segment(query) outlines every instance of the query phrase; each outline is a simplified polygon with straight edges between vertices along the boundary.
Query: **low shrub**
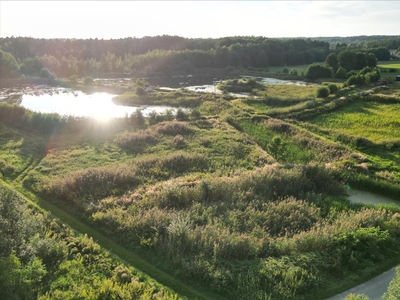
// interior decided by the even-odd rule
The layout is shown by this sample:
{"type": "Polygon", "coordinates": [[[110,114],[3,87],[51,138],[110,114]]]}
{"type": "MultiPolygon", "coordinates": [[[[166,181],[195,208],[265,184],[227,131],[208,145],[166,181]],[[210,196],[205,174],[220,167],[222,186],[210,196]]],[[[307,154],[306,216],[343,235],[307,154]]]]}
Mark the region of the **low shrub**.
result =
{"type": "Polygon", "coordinates": [[[154,130],[161,134],[168,135],[178,135],[176,134],[186,135],[192,133],[193,131],[188,125],[187,123],[178,121],[172,121],[168,122],[162,122],[154,126],[154,130]]]}
{"type": "Polygon", "coordinates": [[[316,95],[319,98],[324,98],[328,96],[330,92],[330,90],[326,87],[321,87],[319,88],[318,89],[316,95]]]}
{"type": "Polygon", "coordinates": [[[331,94],[333,94],[338,90],[338,86],[336,84],[332,83],[331,83],[327,86],[329,90],[330,95],[331,94]]]}
{"type": "Polygon", "coordinates": [[[142,130],[137,132],[125,132],[117,136],[114,141],[118,146],[126,150],[136,152],[140,152],[148,145],[153,145],[157,143],[159,139],[155,132],[146,130],[142,130]]]}

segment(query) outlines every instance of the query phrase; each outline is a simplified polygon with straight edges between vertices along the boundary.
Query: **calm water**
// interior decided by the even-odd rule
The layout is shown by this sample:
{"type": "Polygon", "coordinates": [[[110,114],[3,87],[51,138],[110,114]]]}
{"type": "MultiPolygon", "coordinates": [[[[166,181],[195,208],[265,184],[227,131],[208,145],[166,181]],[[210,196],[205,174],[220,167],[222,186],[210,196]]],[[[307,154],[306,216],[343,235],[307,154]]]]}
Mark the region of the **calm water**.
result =
{"type": "Polygon", "coordinates": [[[153,111],[160,113],[164,112],[168,109],[176,110],[168,106],[150,106],[142,105],[133,107],[127,106],[117,105],[113,103],[112,98],[116,96],[108,93],[100,93],[86,94],[81,91],[56,87],[58,88],[41,87],[40,89],[30,90],[24,90],[22,94],[20,105],[34,111],[46,113],[57,113],[61,115],[69,115],[87,117],[93,117],[99,119],[105,119],[123,117],[132,113],[138,109],[142,110],[143,115],[147,115],[153,111]]]}
{"type": "Polygon", "coordinates": [[[391,204],[400,205],[400,200],[396,200],[383,196],[364,191],[359,190],[355,189],[351,189],[347,191],[349,196],[350,201],[353,202],[357,203],[357,202],[361,203],[372,204],[376,205],[377,204],[391,204]]]}

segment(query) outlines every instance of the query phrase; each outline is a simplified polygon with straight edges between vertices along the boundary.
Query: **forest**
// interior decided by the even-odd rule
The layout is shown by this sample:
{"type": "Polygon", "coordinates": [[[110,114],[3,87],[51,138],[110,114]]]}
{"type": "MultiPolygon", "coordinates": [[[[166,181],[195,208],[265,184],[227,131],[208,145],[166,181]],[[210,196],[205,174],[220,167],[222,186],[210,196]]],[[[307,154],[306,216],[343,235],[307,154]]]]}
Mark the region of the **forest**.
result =
{"type": "MultiPolygon", "coordinates": [[[[92,92],[104,91],[105,85],[88,76],[128,73],[132,77],[145,74],[189,74],[183,63],[194,71],[205,69],[241,69],[254,74],[219,81],[216,87],[222,92],[200,93],[184,87],[175,89],[149,88],[146,78],[107,83],[117,95],[111,101],[132,107],[168,104],[168,111],[146,115],[139,108],[131,114],[101,122],[94,118],[44,113],[27,109],[11,98],[21,85],[2,88],[12,96],[0,98],[0,288],[7,299],[283,299],[326,299],[365,281],[399,264],[400,244],[400,138],[400,86],[394,79],[392,70],[400,70],[399,63],[391,62],[387,39],[380,39],[372,46],[367,43],[335,47],[328,42],[308,39],[272,39],[257,37],[237,37],[217,39],[191,39],[163,36],[138,39],[104,40],[43,40],[28,38],[6,38],[0,40],[1,81],[29,83],[40,98],[40,87],[32,83],[36,77],[51,79],[54,94],[59,87],[92,92]],[[267,84],[255,74],[267,70],[306,80],[303,84],[267,84]],[[392,204],[372,204],[350,201],[349,194],[358,189],[394,199],[392,204]]],[[[382,298],[388,300],[399,298],[400,271],[382,298]]],[[[348,300],[368,299],[361,295],[349,295],[348,300]]]]}
{"type": "Polygon", "coordinates": [[[3,76],[16,76],[21,73],[26,76],[54,74],[55,77],[60,77],[96,75],[129,74],[129,76],[152,76],[162,74],[182,73],[187,74],[195,73],[205,69],[225,69],[229,70],[253,68],[266,69],[271,66],[300,65],[324,61],[328,54],[332,52],[346,50],[360,51],[364,53],[372,53],[381,61],[390,60],[391,56],[389,49],[398,49],[400,37],[376,40],[366,43],[357,43],[353,44],[337,43],[333,50],[330,43],[325,41],[306,39],[276,39],[261,37],[229,37],[217,39],[191,39],[175,36],[155,36],[157,37],[130,38],[111,40],[87,39],[39,39],[24,37],[9,37],[0,39],[1,59],[8,62],[1,62],[12,66],[13,73],[7,74],[3,72],[3,76]]]}

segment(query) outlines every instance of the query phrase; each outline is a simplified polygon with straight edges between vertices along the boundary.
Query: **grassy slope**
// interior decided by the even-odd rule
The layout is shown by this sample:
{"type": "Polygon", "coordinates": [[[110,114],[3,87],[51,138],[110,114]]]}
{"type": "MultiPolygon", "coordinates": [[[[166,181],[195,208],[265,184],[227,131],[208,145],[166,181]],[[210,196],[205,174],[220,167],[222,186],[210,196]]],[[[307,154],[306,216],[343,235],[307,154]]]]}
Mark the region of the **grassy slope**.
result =
{"type": "Polygon", "coordinates": [[[212,294],[205,290],[201,291],[195,290],[156,268],[135,254],[123,248],[109,238],[105,236],[95,229],[88,226],[77,219],[60,208],[27,191],[21,185],[7,183],[0,179],[0,183],[9,188],[14,189],[19,196],[26,200],[28,204],[44,212],[51,212],[52,216],[60,220],[64,223],[69,225],[72,229],[79,233],[84,233],[91,237],[102,247],[117,256],[125,262],[148,275],[148,280],[155,280],[170,289],[189,299],[226,299],[223,297],[212,294]]]}
{"type": "MultiPolygon", "coordinates": [[[[21,138],[15,140],[10,136],[6,138],[3,137],[2,152],[15,158],[16,169],[14,174],[22,174],[17,179],[18,183],[22,181],[29,171],[31,177],[38,179],[62,174],[73,173],[82,165],[96,167],[100,165],[107,165],[112,166],[118,163],[124,163],[133,158],[113,146],[111,142],[115,136],[110,136],[103,144],[90,142],[84,147],[77,146],[81,141],[74,143],[72,137],[59,137],[58,147],[54,147],[40,163],[32,165],[32,170],[20,150],[22,149],[21,138]],[[69,140],[66,145],[65,140],[69,140]]],[[[195,128],[195,136],[184,138],[188,151],[200,151],[215,158],[214,163],[215,172],[220,166],[229,165],[233,168],[242,162],[241,168],[251,165],[255,167],[255,160],[245,160],[246,155],[253,156],[257,153],[258,157],[262,157],[262,152],[254,148],[248,149],[248,153],[239,151],[242,145],[243,136],[224,123],[215,121],[195,128]],[[223,148],[228,144],[235,146],[229,149],[230,157],[221,165],[217,165],[224,156],[227,149],[223,148]],[[204,147],[204,145],[215,145],[210,148],[204,147]]],[[[28,196],[33,199],[43,207],[50,210],[64,221],[73,224],[74,228],[81,232],[90,232],[93,237],[98,240],[101,245],[107,249],[111,248],[113,252],[134,265],[138,265],[140,269],[147,271],[156,279],[161,278],[160,282],[168,285],[179,293],[190,295],[201,298],[213,298],[219,296],[211,295],[201,295],[186,287],[181,283],[174,280],[170,277],[114,243],[95,230],[80,222],[76,218],[31,194],[28,196]]],[[[173,139],[169,137],[163,137],[162,142],[158,145],[147,149],[142,158],[153,153],[167,153],[173,143],[173,139]]],[[[42,156],[41,152],[47,143],[46,141],[38,142],[33,151],[38,157],[42,156]]],[[[24,143],[34,143],[34,137],[29,138],[25,136],[24,143]]],[[[13,130],[12,136],[22,136],[25,134],[13,130]]],[[[293,150],[293,152],[305,152],[310,151],[306,148],[293,150]]],[[[26,192],[17,182],[15,186],[21,191],[26,192]]],[[[294,135],[291,139],[295,140],[300,135],[294,135]]],[[[226,175],[230,172],[225,169],[226,175]]],[[[291,138],[286,137],[290,143],[291,138]]],[[[284,94],[283,98],[289,96],[284,94]]],[[[275,133],[271,132],[271,137],[275,133]]]]}

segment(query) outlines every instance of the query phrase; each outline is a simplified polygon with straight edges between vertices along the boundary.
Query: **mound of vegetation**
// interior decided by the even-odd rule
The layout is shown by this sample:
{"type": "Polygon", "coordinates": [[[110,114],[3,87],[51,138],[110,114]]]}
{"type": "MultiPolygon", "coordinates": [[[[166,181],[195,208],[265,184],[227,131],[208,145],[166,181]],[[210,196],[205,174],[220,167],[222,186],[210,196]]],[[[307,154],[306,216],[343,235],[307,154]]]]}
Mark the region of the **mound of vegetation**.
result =
{"type": "Polygon", "coordinates": [[[255,79],[250,78],[248,79],[240,79],[242,80],[234,79],[225,81],[222,83],[218,85],[218,88],[224,92],[231,93],[256,93],[257,91],[261,91],[265,89],[265,86],[261,83],[256,81],[255,79]]]}

